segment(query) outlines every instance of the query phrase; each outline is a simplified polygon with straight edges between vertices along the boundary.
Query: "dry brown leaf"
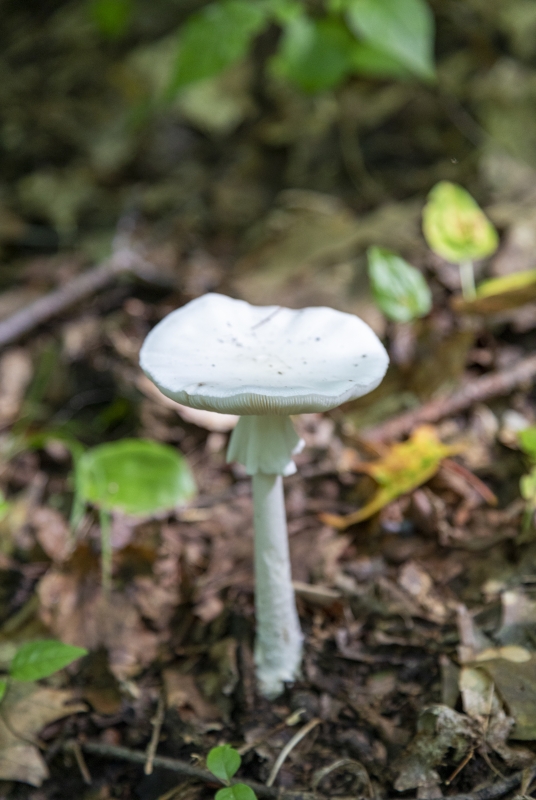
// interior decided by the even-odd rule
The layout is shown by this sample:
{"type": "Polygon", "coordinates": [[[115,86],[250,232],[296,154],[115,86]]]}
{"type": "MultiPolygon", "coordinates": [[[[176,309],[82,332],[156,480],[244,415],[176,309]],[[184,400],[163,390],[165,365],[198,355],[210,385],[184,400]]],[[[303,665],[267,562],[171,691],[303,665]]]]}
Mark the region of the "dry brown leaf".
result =
{"type": "Polygon", "coordinates": [[[32,513],[30,519],[31,524],[36,528],[36,538],[45,552],[54,562],[61,563],[67,560],[71,555],[75,546],[75,539],[64,517],[57,510],[43,506],[35,509],[32,513]]]}
{"type": "Polygon", "coordinates": [[[218,709],[205,700],[197,687],[193,676],[189,674],[182,674],[178,670],[168,669],[163,674],[167,703],[168,708],[175,708],[180,711],[187,707],[191,708],[199,719],[204,720],[212,720],[219,719],[221,715],[218,709]]]}
{"type": "Polygon", "coordinates": [[[113,592],[109,602],[104,596],[100,587],[93,576],[86,577],[50,570],[38,585],[41,618],[54,634],[64,642],[94,650],[102,646],[108,650],[110,669],[118,680],[124,680],[136,674],[143,668],[151,664],[156,656],[160,637],[143,626],[139,611],[124,594],[113,592]]]}
{"type": "Polygon", "coordinates": [[[33,374],[33,367],[29,353],[24,348],[12,348],[4,353],[0,359],[0,426],[7,425],[14,421],[18,414],[26,391],[33,374]]]}
{"type": "Polygon", "coordinates": [[[38,787],[49,777],[48,768],[36,745],[31,743],[45,726],[68,715],[86,710],[86,705],[79,703],[73,703],[73,696],[70,691],[45,687],[32,683],[15,683],[9,689],[3,701],[0,717],[0,779],[20,781],[38,787]]]}

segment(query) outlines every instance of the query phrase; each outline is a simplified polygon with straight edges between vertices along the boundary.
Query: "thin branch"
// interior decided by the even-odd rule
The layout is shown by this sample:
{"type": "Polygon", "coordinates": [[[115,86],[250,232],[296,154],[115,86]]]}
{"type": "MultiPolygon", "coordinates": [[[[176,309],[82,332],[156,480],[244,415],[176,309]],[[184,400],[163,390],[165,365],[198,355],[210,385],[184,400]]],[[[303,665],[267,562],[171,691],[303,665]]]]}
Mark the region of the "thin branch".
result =
{"type": "Polygon", "coordinates": [[[434,423],[444,418],[468,409],[476,403],[483,402],[497,396],[507,395],[521,384],[534,382],[536,378],[536,356],[530,356],[517,362],[513,367],[478,378],[473,379],[452,394],[435,398],[416,409],[401,414],[387,421],[362,432],[363,439],[374,441],[387,441],[400,438],[410,433],[416,426],[426,423],[434,423]]]}
{"type": "Polygon", "coordinates": [[[155,758],[165,714],[165,694],[163,690],[161,690],[155,716],[152,721],[153,729],[152,735],[146,753],[146,762],[144,767],[144,771],[147,776],[153,773],[154,761],[155,758]]]}
{"type": "MultiPolygon", "coordinates": [[[[536,766],[531,769],[519,771],[505,779],[471,793],[467,793],[447,796],[446,800],[496,800],[521,785],[523,781],[528,787],[536,777],[536,766]]],[[[144,765],[146,761],[146,752],[95,742],[86,742],[80,741],[80,746],[82,750],[90,754],[107,758],[127,761],[144,765]]],[[[218,783],[218,779],[208,771],[173,758],[158,756],[154,756],[154,767],[169,770],[206,783],[218,783]]],[[[270,798],[274,800],[321,800],[326,797],[317,793],[286,791],[242,779],[231,783],[245,783],[253,789],[259,798],[270,798]]],[[[73,751],[73,742],[68,740],[63,747],[68,751],[73,751]]],[[[419,800],[432,800],[432,798],[419,798],[419,800]]]]}
{"type": "Polygon", "coordinates": [[[115,280],[119,275],[131,274],[153,283],[162,283],[162,279],[151,265],[137,252],[129,247],[122,247],[103,263],[84,272],[65,285],[44,295],[4,320],[0,322],[0,347],[10,344],[22,336],[78,302],[103,289],[115,280]]]}
{"type": "MultiPolygon", "coordinates": [[[[95,742],[85,742],[81,741],[80,746],[85,753],[113,759],[122,760],[145,765],[148,755],[142,751],[131,750],[127,748],[95,742]]],[[[219,780],[211,773],[205,770],[174,758],[155,756],[153,760],[154,768],[166,769],[206,783],[219,784],[219,780]]],[[[314,795],[308,792],[284,791],[248,780],[232,780],[230,784],[239,783],[247,784],[260,798],[269,798],[274,800],[321,800],[322,795],[314,795]]],[[[72,742],[67,742],[65,746],[67,750],[72,750],[72,742]]]]}

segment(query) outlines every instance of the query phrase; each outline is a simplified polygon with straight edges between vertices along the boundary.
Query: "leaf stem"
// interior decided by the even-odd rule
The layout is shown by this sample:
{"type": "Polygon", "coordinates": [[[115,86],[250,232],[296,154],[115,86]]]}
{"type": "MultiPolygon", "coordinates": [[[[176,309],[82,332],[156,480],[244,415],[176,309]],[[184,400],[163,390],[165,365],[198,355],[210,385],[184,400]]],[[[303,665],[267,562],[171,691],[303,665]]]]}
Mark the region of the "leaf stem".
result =
{"type": "Polygon", "coordinates": [[[475,300],[476,296],[476,288],[475,283],[473,261],[471,260],[459,263],[460,278],[463,298],[467,301],[475,300]]]}
{"type": "Polygon", "coordinates": [[[111,518],[110,513],[101,509],[99,512],[99,516],[101,532],[101,578],[103,593],[108,597],[111,591],[112,575],[112,555],[111,532],[111,518]]]}

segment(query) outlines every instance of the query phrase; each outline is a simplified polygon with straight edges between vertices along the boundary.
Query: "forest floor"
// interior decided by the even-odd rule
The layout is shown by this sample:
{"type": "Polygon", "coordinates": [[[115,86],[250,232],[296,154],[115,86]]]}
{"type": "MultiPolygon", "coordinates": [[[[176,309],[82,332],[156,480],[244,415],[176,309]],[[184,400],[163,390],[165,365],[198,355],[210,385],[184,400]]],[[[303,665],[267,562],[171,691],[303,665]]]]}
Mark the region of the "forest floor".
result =
{"type": "MultiPolygon", "coordinates": [[[[187,118],[163,115],[134,137],[117,138],[109,118],[102,123],[102,138],[82,147],[84,123],[80,96],[65,89],[84,78],[91,90],[85,113],[114,101],[97,81],[111,55],[88,42],[75,67],[56,67],[64,81],[40,96],[36,74],[27,70],[25,121],[7,109],[26,131],[41,126],[19,162],[12,162],[0,208],[0,344],[0,598],[0,667],[7,667],[19,643],[50,636],[85,647],[90,655],[23,694],[9,693],[0,707],[0,798],[108,800],[205,800],[220,788],[204,771],[204,759],[212,746],[229,742],[242,753],[241,780],[263,785],[258,797],[431,798],[462,795],[473,800],[528,793],[536,762],[536,537],[533,514],[520,493],[520,479],[531,467],[518,445],[518,430],[536,424],[535,364],[536,310],[533,304],[491,315],[466,316],[450,302],[459,290],[457,269],[427,251],[419,228],[425,192],[440,177],[458,180],[476,191],[503,237],[497,256],[479,269],[498,276],[532,265],[536,228],[533,168],[497,147],[482,154],[435,100],[421,87],[354,83],[332,100],[273,94],[251,121],[246,107],[235,131],[206,132],[187,118]],[[324,415],[306,414],[294,421],[307,446],[295,459],[299,470],[285,481],[293,575],[305,638],[304,676],[273,703],[260,698],[255,685],[251,486],[243,470],[224,461],[228,434],[213,416],[196,422],[155,390],[137,366],[139,349],[150,328],[171,310],[208,291],[220,291],[259,304],[328,305],[363,316],[387,344],[392,367],[375,393],[324,415]],[[74,537],[68,522],[74,493],[70,441],[87,446],[127,437],[143,437],[178,446],[195,475],[199,493],[187,507],[153,520],[113,517],[113,594],[101,592],[99,516],[89,507],[74,537]],[[432,289],[434,306],[427,318],[410,324],[387,323],[367,288],[364,252],[370,243],[393,247],[422,269],[432,289]],[[324,516],[350,514],[373,497],[376,487],[362,463],[397,457],[397,440],[413,434],[389,477],[394,499],[368,519],[341,531],[324,516]],[[432,477],[404,489],[410,470],[421,474],[440,440],[445,446],[432,477]],[[32,302],[48,292],[61,292],[58,307],[40,319],[32,302]],[[71,303],[66,296],[86,273],[93,284],[71,303]],[[276,759],[291,742],[287,756],[267,788],[276,759]],[[66,100],[62,113],[51,114],[56,90],[66,100]],[[366,109],[363,133],[350,110],[366,109]]],[[[75,44],[72,2],[62,18],[32,19],[12,61],[40,41],[36,71],[61,44],[68,56],[75,44]]],[[[129,53],[120,53],[125,72],[113,79],[128,84],[129,53]]],[[[20,20],[15,9],[9,17],[14,31],[20,20]]]]}

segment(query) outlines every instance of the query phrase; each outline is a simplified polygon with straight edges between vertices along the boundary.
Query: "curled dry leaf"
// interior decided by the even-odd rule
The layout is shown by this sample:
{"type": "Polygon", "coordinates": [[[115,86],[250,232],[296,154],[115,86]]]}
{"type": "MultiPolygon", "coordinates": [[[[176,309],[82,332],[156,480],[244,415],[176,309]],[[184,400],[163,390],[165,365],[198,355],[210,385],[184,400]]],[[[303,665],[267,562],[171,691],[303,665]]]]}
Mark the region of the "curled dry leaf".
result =
{"type": "Polygon", "coordinates": [[[9,689],[3,700],[0,718],[0,779],[20,781],[38,787],[49,777],[48,768],[36,745],[31,743],[45,726],[68,715],[86,710],[86,705],[73,702],[73,694],[69,691],[40,686],[33,683],[15,683],[9,689]]]}
{"type": "Polygon", "coordinates": [[[373,462],[354,462],[352,470],[370,475],[378,484],[378,488],[370,501],[358,511],[345,516],[329,514],[320,514],[321,520],[327,524],[341,530],[369,518],[399,496],[409,493],[426,482],[435,475],[442,461],[450,455],[460,451],[460,447],[456,445],[446,445],[441,442],[434,427],[424,424],[414,431],[408,441],[392,445],[381,458],[373,462]]]}

